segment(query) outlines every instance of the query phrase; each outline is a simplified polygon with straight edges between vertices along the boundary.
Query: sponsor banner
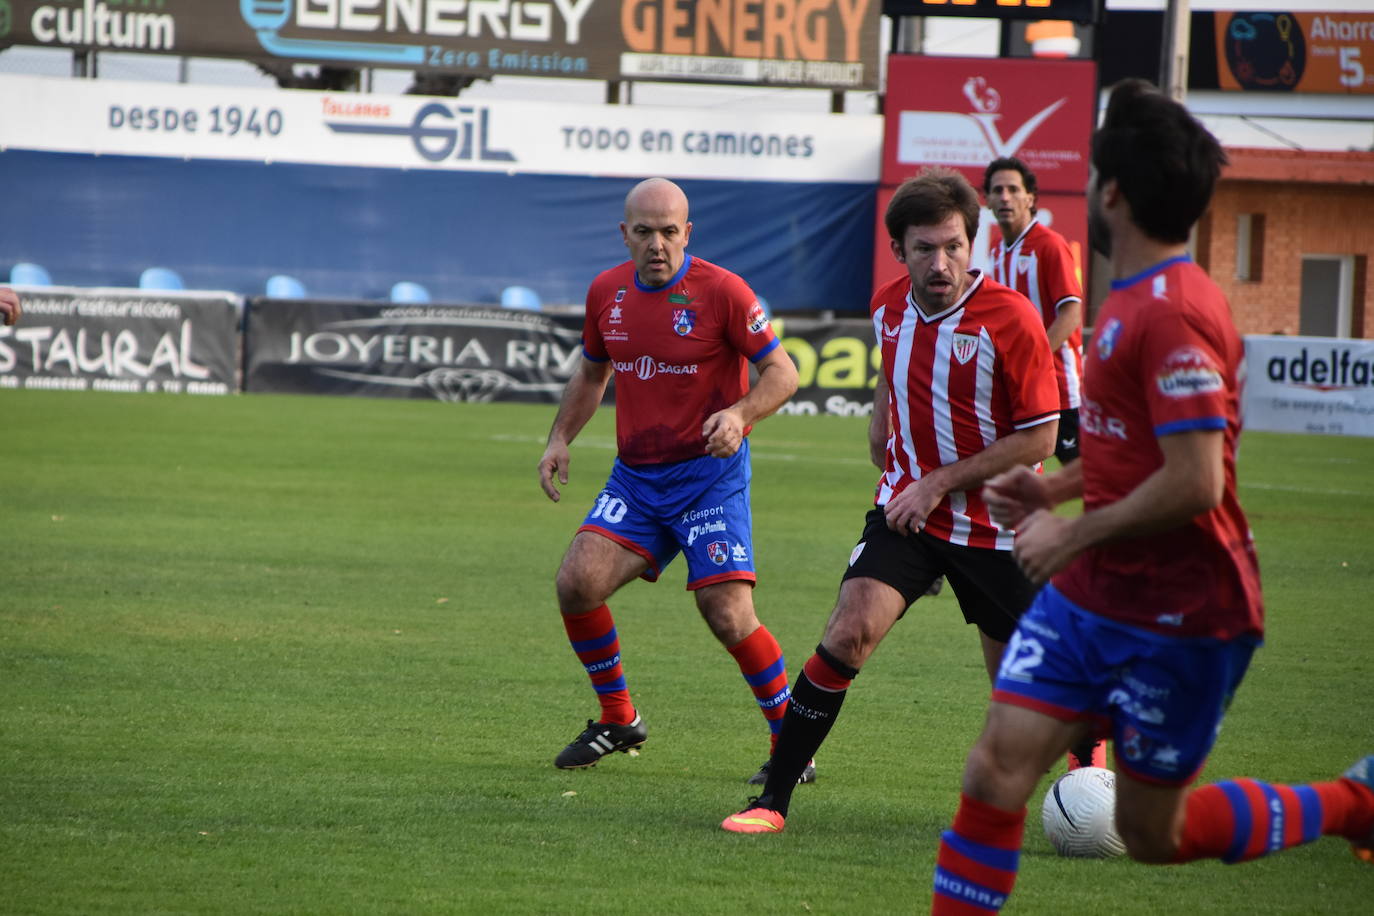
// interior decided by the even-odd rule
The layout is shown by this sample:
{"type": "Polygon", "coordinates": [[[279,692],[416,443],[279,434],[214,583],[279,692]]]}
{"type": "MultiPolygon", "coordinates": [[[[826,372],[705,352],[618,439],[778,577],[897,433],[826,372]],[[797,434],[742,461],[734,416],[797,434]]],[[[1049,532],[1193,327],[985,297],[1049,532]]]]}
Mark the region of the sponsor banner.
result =
{"type": "Polygon", "coordinates": [[[558,402],[565,384],[581,360],[581,318],[557,318],[540,313],[479,307],[398,305],[379,303],[254,299],[249,304],[245,346],[245,392],[339,394],[477,402],[503,401],[558,402]]]}
{"type": "Polygon", "coordinates": [[[1218,13],[1216,31],[1218,81],[1223,90],[1349,94],[1374,94],[1374,13],[1296,12],[1277,11],[1218,13]]]}
{"type": "MultiPolygon", "coordinates": [[[[476,306],[399,305],[367,302],[323,302],[258,298],[250,300],[246,326],[244,391],[253,392],[355,395],[476,402],[507,401],[558,403],[567,380],[581,363],[581,315],[559,316],[476,306]]],[[[805,415],[869,415],[879,359],[870,322],[863,319],[774,318],[772,324],[784,348],[798,365],[799,390],[782,412],[805,415]]]]}
{"type": "Polygon", "coordinates": [[[895,54],[889,56],[882,183],[896,184],[930,165],[956,168],[981,190],[983,170],[994,158],[1018,157],[1036,174],[1040,191],[1082,194],[1088,178],[1090,137],[1096,109],[1095,63],[1081,60],[950,58],[895,54]]]}
{"type": "Polygon", "coordinates": [[[6,0],[7,18],[0,20],[0,43],[311,62],[343,67],[385,67],[460,73],[484,77],[508,75],[603,79],[644,78],[848,89],[876,89],[880,6],[878,0],[779,0],[767,3],[724,0],[289,0],[6,0]]]}
{"type": "MultiPolygon", "coordinates": [[[[873,274],[874,289],[901,274],[904,269],[893,257],[883,216],[896,186],[928,166],[949,167],[961,172],[981,194],[986,165],[998,158],[1017,157],[1035,173],[1038,187],[1038,218],[1065,237],[1083,265],[1089,263],[1085,189],[1088,177],[1091,135],[1096,109],[1096,64],[1088,60],[948,58],[895,54],[890,56],[881,182],[878,192],[873,274]]],[[[1001,240],[996,222],[984,207],[970,267],[984,270],[991,264],[988,253],[1001,240]]]]}
{"type": "Polygon", "coordinates": [[[881,117],[564,104],[518,101],[470,102],[460,99],[201,86],[0,75],[0,148],[100,154],[301,163],[385,168],[598,176],[665,175],[682,178],[871,183],[878,174],[882,124],[881,117]]]}
{"type": "Polygon", "coordinates": [[[0,387],[200,394],[227,394],[238,389],[240,296],[224,293],[170,293],[124,289],[80,289],[65,287],[17,287],[23,299],[24,317],[17,326],[0,326],[0,387]]]}
{"type": "Polygon", "coordinates": [[[779,410],[781,414],[805,415],[868,416],[872,411],[873,393],[881,361],[880,351],[875,343],[872,323],[866,319],[825,320],[787,317],[772,319],[772,325],[784,348],[798,366],[799,387],[792,399],[779,410]]]}
{"type": "Polygon", "coordinates": [[[1246,428],[1269,431],[1374,436],[1374,340],[1253,335],[1244,337],[1247,368],[1244,396],[1244,420],[1246,428]]]}

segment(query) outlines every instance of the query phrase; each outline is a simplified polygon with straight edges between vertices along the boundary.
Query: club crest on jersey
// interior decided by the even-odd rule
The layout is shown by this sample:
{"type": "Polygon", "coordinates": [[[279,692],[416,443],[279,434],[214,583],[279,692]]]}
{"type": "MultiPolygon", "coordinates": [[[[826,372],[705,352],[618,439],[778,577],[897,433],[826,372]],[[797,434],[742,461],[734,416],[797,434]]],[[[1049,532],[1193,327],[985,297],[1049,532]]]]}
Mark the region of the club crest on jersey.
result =
{"type": "Polygon", "coordinates": [[[1095,341],[1100,359],[1105,361],[1111,356],[1123,326],[1120,320],[1115,317],[1108,321],[1103,329],[1097,333],[1095,341]]]}
{"type": "Polygon", "coordinates": [[[955,333],[953,337],[952,351],[955,358],[961,365],[967,364],[978,352],[979,344],[979,337],[974,335],[955,333]]]}
{"type": "Polygon", "coordinates": [[[712,562],[719,566],[724,565],[727,559],[729,548],[727,543],[723,541],[712,541],[707,546],[707,553],[712,562]]]}
{"type": "Polygon", "coordinates": [[[1019,255],[1016,259],[1016,271],[1023,274],[1029,272],[1033,262],[1031,256],[1025,255],[1019,255]]]}
{"type": "Polygon", "coordinates": [[[695,310],[685,309],[674,309],[672,315],[672,322],[673,330],[680,336],[686,336],[691,333],[695,325],[695,310]]]}
{"type": "Polygon", "coordinates": [[[614,303],[621,303],[625,297],[627,291],[627,287],[623,286],[619,287],[614,298],[614,303]]]}

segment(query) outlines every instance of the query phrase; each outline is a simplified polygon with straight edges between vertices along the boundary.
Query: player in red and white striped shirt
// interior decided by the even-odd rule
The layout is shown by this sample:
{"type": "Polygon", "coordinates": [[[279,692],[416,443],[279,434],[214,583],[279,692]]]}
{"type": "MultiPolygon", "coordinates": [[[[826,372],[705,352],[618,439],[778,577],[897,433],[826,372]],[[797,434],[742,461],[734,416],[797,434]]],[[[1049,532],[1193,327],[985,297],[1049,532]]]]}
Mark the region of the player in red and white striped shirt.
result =
{"type": "Polygon", "coordinates": [[[1005,645],[1035,590],[1011,558],[1012,533],[993,522],[981,494],[983,481],[1017,465],[1035,465],[1053,452],[1060,403],[1043,325],[1022,295],[969,268],[980,208],[977,191],[957,172],[934,168],[900,186],[885,213],[894,256],[907,267],[907,276],[883,286],[873,297],[870,310],[883,359],[870,429],[870,452],[883,469],[860,542],[854,549],[822,641],[796,681],[763,793],[750,808],[726,818],[721,827],[734,833],[780,832],[797,780],[829,732],[852,679],[889,630],[940,575],[947,577],[967,622],[977,624],[988,677],[994,676],[1005,645]]]}
{"type": "Polygon", "coordinates": [[[1083,299],[1081,282],[1068,241],[1059,233],[1036,221],[1038,189],[1035,173],[1017,158],[999,158],[988,164],[984,174],[984,191],[989,209],[996,218],[1002,236],[992,253],[991,277],[1025,295],[1041,315],[1051,347],[1060,395],[1059,441],[1054,452],[1062,464],[1078,457],[1078,410],[1081,404],[1083,299]]]}

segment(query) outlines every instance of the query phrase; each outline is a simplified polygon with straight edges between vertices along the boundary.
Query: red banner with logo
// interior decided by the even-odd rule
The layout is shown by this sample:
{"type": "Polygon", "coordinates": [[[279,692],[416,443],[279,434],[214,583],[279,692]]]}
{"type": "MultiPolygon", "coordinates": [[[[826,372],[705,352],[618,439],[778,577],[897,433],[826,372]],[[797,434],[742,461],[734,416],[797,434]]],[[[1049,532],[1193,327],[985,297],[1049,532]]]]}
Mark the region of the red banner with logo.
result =
{"type": "MultiPolygon", "coordinates": [[[[1085,191],[1089,170],[1091,134],[1096,116],[1096,65],[1093,61],[989,58],[954,58],[894,54],[889,56],[883,161],[875,233],[874,288],[901,274],[903,268],[892,255],[883,215],[895,186],[929,166],[943,166],[961,171],[981,194],[984,169],[993,159],[1018,157],[1035,173],[1039,189],[1039,219],[1064,235],[1086,264],[1087,242],[1085,191]]],[[[998,239],[996,224],[985,208],[972,266],[981,267],[986,261],[986,252],[998,239]]]]}

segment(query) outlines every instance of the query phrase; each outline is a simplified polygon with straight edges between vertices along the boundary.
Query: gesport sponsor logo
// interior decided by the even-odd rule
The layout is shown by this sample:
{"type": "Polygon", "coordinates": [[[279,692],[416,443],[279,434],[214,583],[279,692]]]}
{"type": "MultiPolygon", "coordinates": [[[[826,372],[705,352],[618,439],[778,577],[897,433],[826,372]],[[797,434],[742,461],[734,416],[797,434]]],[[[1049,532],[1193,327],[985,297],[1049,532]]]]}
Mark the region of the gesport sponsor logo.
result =
{"type": "Polygon", "coordinates": [[[616,372],[631,374],[642,380],[647,381],[661,374],[674,375],[694,375],[698,373],[699,364],[674,364],[656,360],[652,357],[645,355],[631,361],[614,361],[613,366],[616,372]]]}

